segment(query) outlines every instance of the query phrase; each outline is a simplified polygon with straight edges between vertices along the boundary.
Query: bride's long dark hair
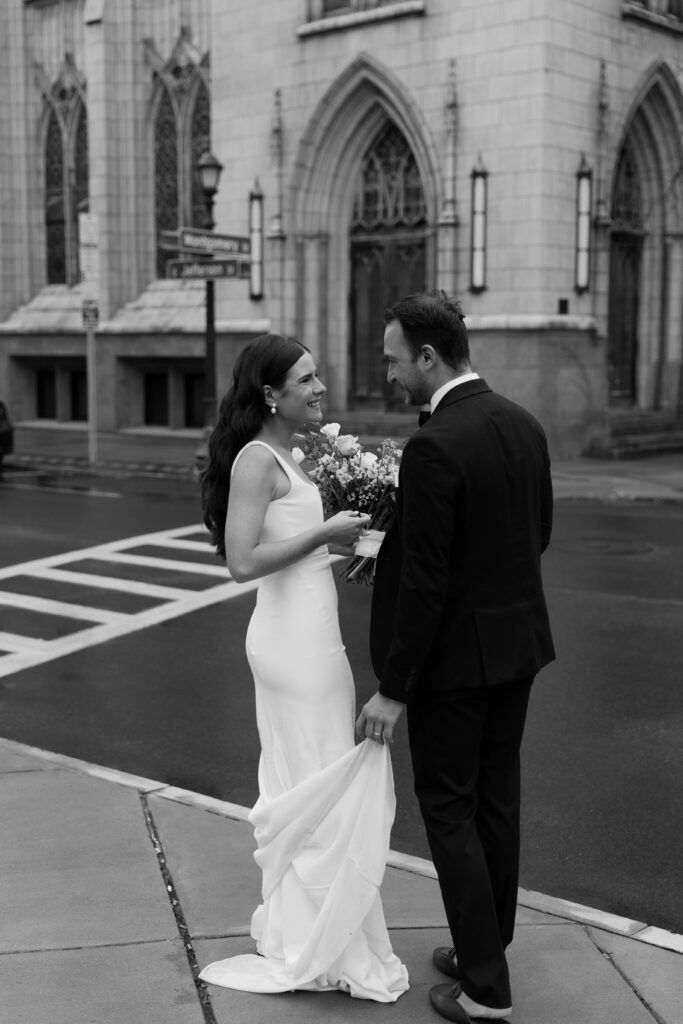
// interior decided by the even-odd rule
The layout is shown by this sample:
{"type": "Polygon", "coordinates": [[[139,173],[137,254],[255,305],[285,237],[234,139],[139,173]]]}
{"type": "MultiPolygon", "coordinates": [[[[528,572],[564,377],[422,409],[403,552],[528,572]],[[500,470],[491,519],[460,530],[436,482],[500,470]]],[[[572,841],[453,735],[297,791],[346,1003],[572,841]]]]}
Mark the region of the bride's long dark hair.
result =
{"type": "Polygon", "coordinates": [[[219,556],[225,558],[224,533],[232,466],[239,451],[256,436],[270,412],[265,400],[264,385],[281,388],[289,370],[308,349],[296,339],[268,333],[259,337],[242,350],[234,364],[232,385],[220,403],[218,421],[209,438],[208,447],[208,463],[201,476],[201,488],[203,517],[219,556]]]}

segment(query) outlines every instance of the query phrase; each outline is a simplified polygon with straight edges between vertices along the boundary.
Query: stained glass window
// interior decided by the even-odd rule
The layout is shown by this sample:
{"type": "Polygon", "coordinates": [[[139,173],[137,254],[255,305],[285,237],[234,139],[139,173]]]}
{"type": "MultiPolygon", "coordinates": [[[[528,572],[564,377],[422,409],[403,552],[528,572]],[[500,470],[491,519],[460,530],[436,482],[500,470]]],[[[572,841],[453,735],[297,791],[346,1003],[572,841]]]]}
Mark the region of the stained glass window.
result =
{"type": "MultiPolygon", "coordinates": [[[[87,113],[85,107],[81,107],[76,133],[74,152],[74,207],[72,214],[75,224],[74,238],[78,239],[78,215],[89,211],[88,148],[88,130],[87,113]]],[[[77,263],[77,252],[74,252],[74,263],[77,263]]]]}
{"type": "Polygon", "coordinates": [[[79,118],[75,141],[74,159],[75,169],[75,211],[76,215],[83,212],[88,212],[89,204],[88,157],[88,126],[86,109],[82,106],[79,118]]]}
{"type": "Polygon", "coordinates": [[[210,124],[210,102],[207,88],[202,84],[197,94],[193,113],[191,133],[191,170],[192,192],[192,227],[204,227],[207,219],[204,195],[197,169],[197,162],[200,156],[211,149],[210,124]]]}
{"type": "Polygon", "coordinates": [[[210,149],[210,95],[202,70],[190,61],[171,67],[165,76],[155,120],[155,202],[157,241],[157,275],[165,277],[167,260],[178,256],[177,251],[170,250],[168,237],[162,248],[162,232],[175,232],[184,224],[204,228],[207,223],[205,200],[197,170],[197,162],[200,156],[210,149]]]}
{"type": "Polygon", "coordinates": [[[64,154],[63,138],[56,112],[52,110],[48,125],[45,149],[45,213],[47,244],[47,283],[66,283],[65,195],[64,154]]]}
{"type": "MultiPolygon", "coordinates": [[[[157,234],[163,230],[176,231],[179,226],[178,144],[178,137],[175,112],[168,92],[164,89],[158,109],[155,132],[155,201],[157,234]]],[[[164,250],[157,246],[157,271],[160,276],[165,276],[165,261],[174,254],[164,250]]]]}
{"type": "Polygon", "coordinates": [[[415,159],[404,135],[394,124],[389,124],[380,134],[365,155],[357,186],[352,223],[353,229],[363,231],[391,227],[415,227],[426,223],[426,207],[419,171],[415,159]]]}

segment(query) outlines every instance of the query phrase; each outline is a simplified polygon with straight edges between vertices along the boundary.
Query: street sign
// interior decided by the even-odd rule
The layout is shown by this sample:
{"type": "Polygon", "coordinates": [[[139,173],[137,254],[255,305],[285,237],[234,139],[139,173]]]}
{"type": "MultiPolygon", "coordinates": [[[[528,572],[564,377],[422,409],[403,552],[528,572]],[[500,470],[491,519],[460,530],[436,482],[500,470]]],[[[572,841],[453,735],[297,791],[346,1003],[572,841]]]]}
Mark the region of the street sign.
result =
{"type": "Polygon", "coordinates": [[[180,227],[178,231],[178,249],[187,252],[231,256],[239,258],[249,258],[251,251],[250,239],[246,236],[226,235],[216,234],[212,231],[195,228],[180,227]]]}
{"type": "Polygon", "coordinates": [[[171,251],[178,251],[179,246],[178,231],[160,230],[158,238],[158,245],[162,250],[171,251]]]}
{"type": "Polygon", "coordinates": [[[248,278],[250,273],[250,261],[243,259],[233,258],[231,259],[197,260],[166,260],[166,274],[168,278],[185,280],[189,279],[210,280],[225,278],[248,278]]]}
{"type": "Polygon", "coordinates": [[[82,326],[87,330],[93,330],[98,326],[99,318],[99,309],[97,301],[93,299],[83,299],[82,304],[82,326]]]}

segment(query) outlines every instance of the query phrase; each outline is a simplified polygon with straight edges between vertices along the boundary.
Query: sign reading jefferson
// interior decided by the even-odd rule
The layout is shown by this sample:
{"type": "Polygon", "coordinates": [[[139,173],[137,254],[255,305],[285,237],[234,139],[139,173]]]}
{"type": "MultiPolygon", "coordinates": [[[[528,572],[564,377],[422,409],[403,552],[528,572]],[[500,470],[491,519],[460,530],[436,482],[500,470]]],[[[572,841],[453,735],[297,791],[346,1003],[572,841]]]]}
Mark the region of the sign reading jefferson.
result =
{"type": "Polygon", "coordinates": [[[203,279],[210,280],[224,278],[244,278],[249,276],[249,261],[235,259],[197,260],[166,260],[166,271],[167,277],[175,279],[203,279]]]}

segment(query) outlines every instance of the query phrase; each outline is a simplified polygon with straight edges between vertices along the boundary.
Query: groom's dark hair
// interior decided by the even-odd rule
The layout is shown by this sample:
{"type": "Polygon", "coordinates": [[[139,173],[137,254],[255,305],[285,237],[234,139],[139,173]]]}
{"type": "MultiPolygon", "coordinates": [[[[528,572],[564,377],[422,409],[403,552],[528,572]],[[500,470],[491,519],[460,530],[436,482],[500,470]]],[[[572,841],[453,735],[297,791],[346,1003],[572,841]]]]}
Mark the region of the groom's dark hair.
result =
{"type": "Polygon", "coordinates": [[[400,323],[406,340],[415,358],[423,345],[430,344],[446,363],[455,369],[460,370],[469,365],[470,356],[467,330],[464,323],[464,314],[459,302],[442,290],[435,290],[428,292],[409,295],[384,311],[385,326],[395,321],[400,323]]]}

